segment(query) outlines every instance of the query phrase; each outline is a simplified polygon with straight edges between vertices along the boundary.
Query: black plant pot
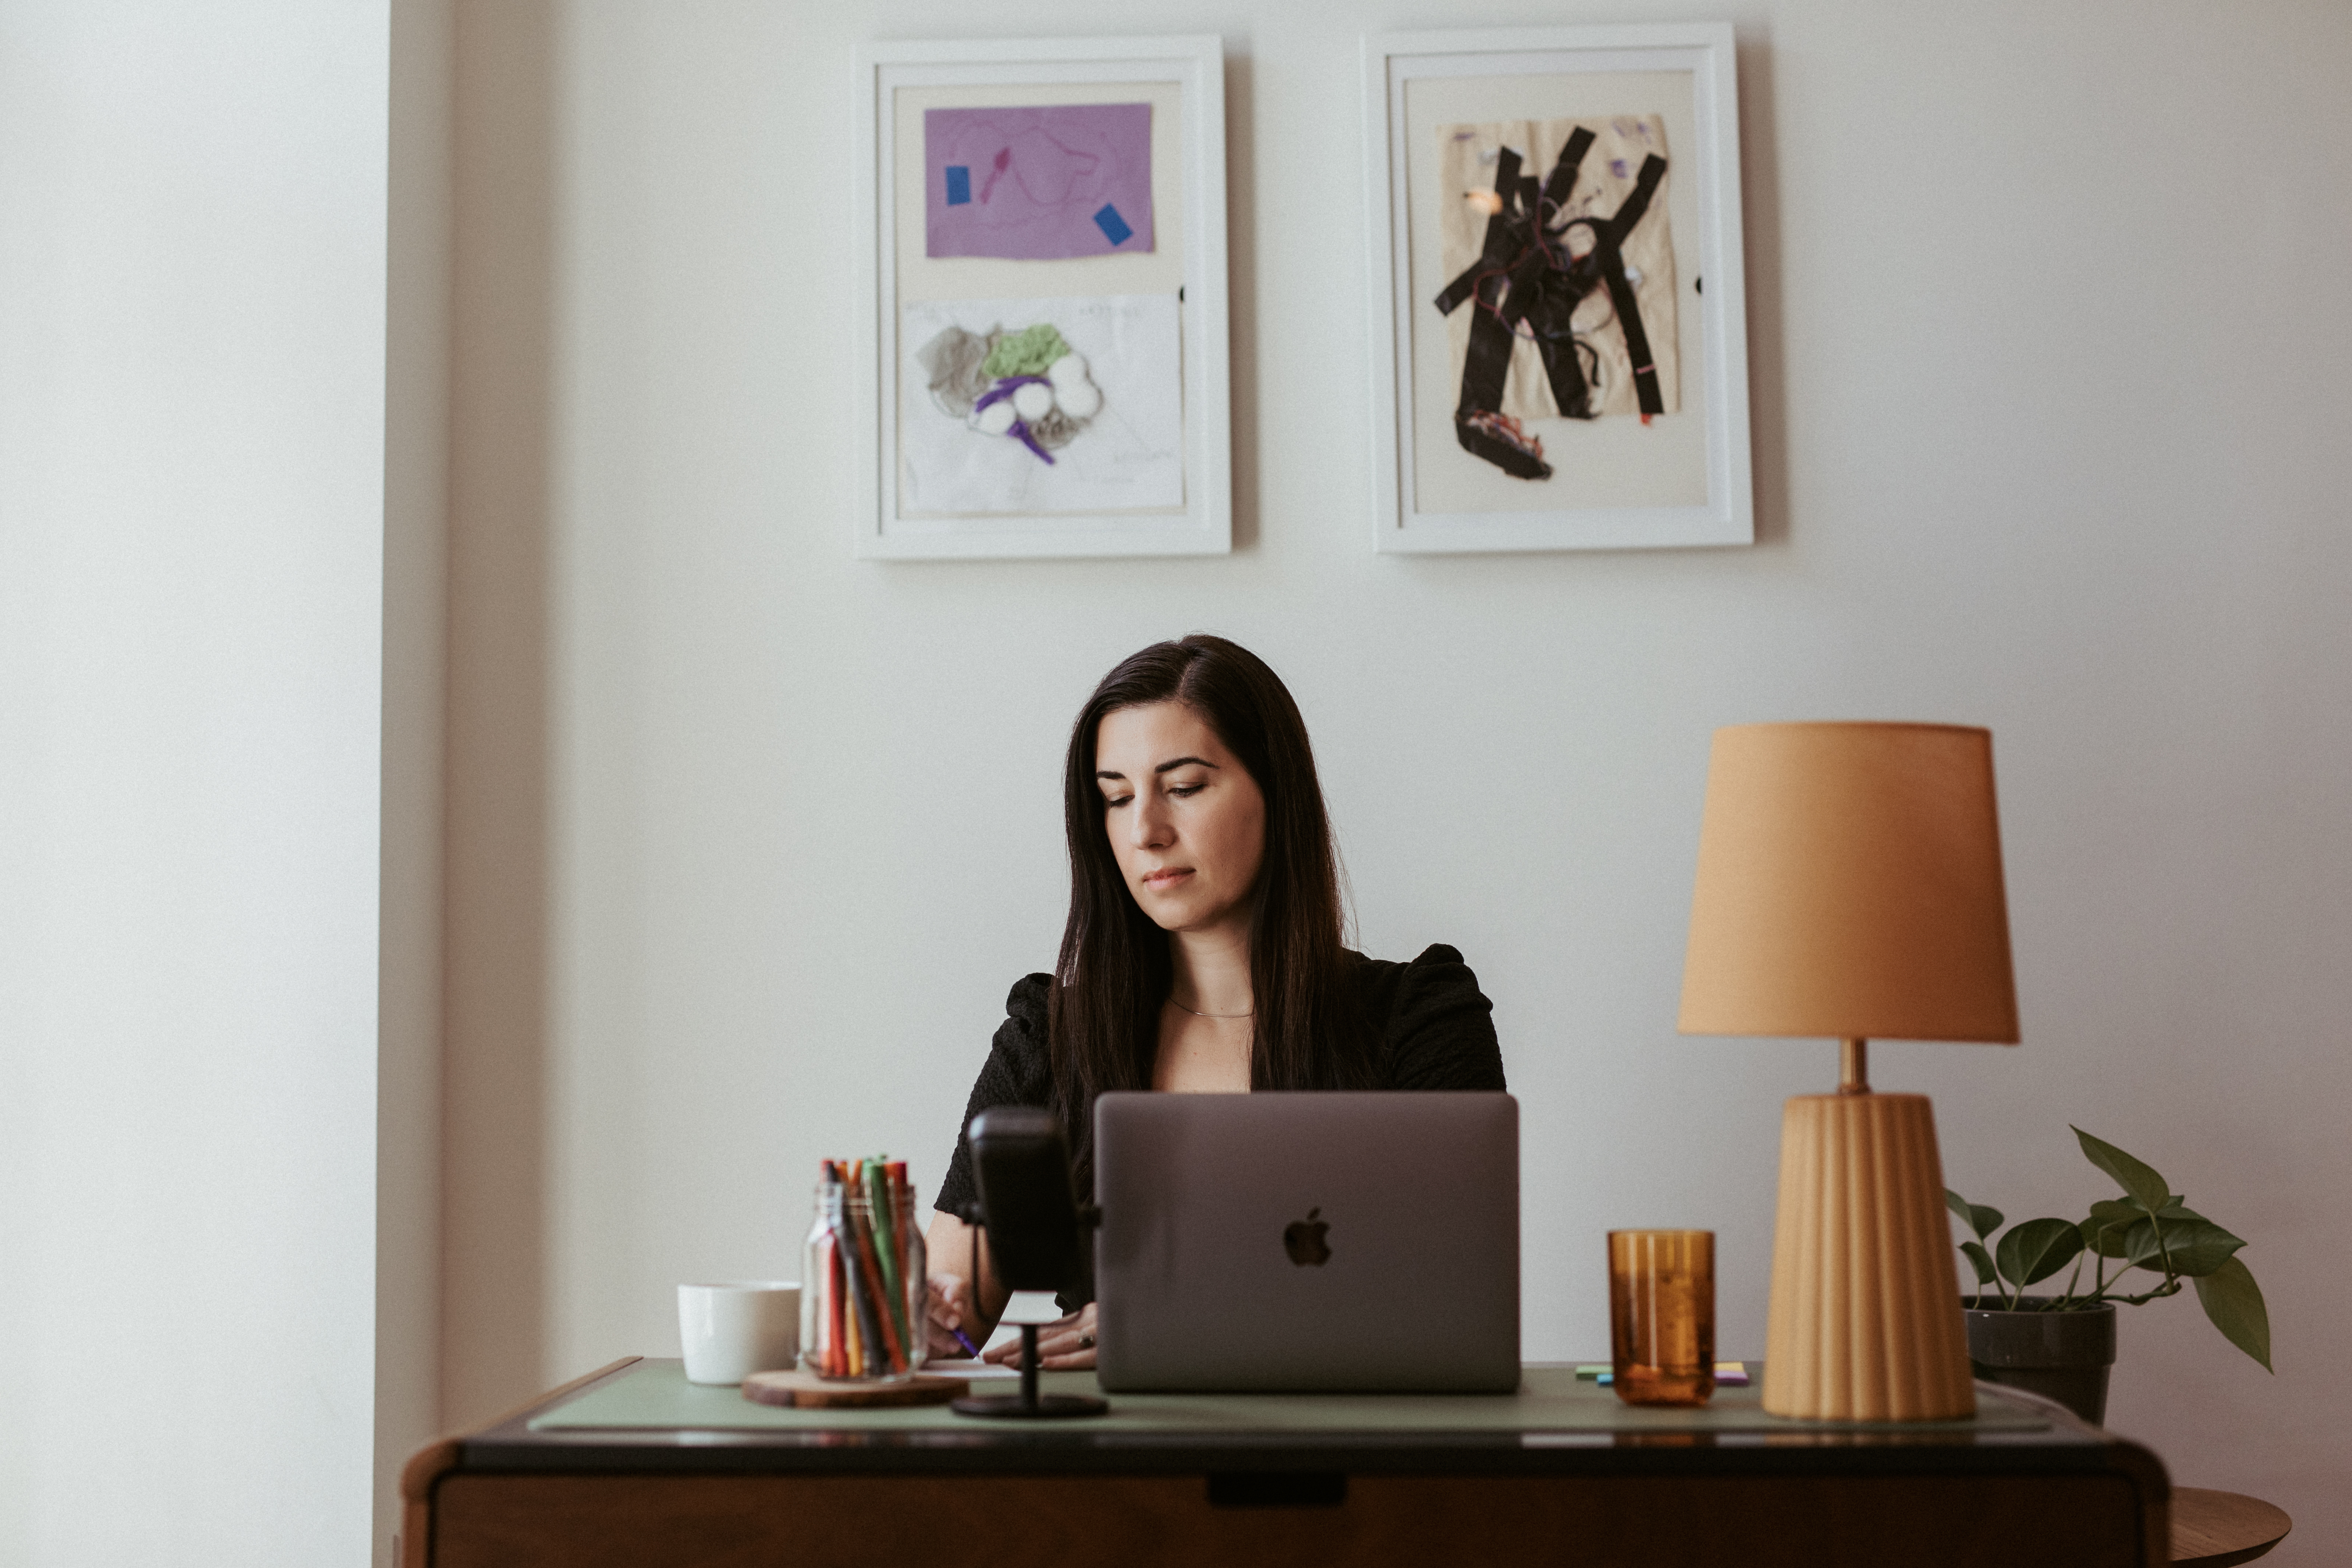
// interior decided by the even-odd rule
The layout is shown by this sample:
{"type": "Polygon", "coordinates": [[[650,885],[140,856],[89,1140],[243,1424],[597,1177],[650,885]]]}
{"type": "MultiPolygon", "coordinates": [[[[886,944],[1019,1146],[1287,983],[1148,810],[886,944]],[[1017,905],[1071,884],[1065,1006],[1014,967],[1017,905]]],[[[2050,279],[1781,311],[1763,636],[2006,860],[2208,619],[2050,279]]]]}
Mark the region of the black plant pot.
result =
{"type": "MultiPolygon", "coordinates": [[[[1962,1297],[1970,1359],[1976,1378],[2051,1397],[2095,1426],[2103,1423],[2111,1368],[2116,1357],[2116,1310],[2112,1302],[2080,1310],[2000,1310],[1999,1296],[1962,1297]]],[[[2027,1303],[2046,1303],[2049,1297],[2025,1297],[2027,1303]]]]}

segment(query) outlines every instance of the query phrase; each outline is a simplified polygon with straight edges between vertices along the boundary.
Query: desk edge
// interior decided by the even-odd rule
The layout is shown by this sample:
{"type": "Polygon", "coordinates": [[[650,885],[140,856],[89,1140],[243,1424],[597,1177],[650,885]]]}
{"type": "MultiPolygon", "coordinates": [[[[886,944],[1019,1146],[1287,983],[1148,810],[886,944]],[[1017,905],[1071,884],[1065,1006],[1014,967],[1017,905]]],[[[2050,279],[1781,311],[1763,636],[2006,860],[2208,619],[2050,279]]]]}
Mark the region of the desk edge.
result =
{"type": "MultiPolygon", "coordinates": [[[[465,1441],[512,1424],[554,1405],[598,1382],[625,1371],[646,1358],[629,1355],[539,1395],[492,1420],[425,1446],[409,1462],[402,1476],[403,1545],[400,1568],[430,1568],[430,1513],[433,1492],[441,1477],[463,1466],[465,1441]]],[[[2171,1482],[2160,1457],[2143,1445],[2090,1423],[2053,1402],[2029,1399],[2029,1403],[2046,1405],[2053,1417],[2053,1426],[2098,1439],[2095,1450],[2111,1473],[2119,1472],[2134,1484],[2142,1500],[2143,1559],[2149,1568],[2163,1568],[2168,1560],[2171,1482]]],[[[2014,1398],[2021,1391],[2001,1386],[1997,1392],[2014,1398]]]]}
{"type": "Polygon", "coordinates": [[[467,1431],[438,1436],[420,1448],[404,1464],[400,1479],[401,1521],[400,1568],[429,1568],[431,1506],[434,1489],[442,1477],[457,1466],[464,1437],[503,1426],[635,1364],[645,1358],[634,1355],[624,1357],[531,1399],[467,1431]]]}

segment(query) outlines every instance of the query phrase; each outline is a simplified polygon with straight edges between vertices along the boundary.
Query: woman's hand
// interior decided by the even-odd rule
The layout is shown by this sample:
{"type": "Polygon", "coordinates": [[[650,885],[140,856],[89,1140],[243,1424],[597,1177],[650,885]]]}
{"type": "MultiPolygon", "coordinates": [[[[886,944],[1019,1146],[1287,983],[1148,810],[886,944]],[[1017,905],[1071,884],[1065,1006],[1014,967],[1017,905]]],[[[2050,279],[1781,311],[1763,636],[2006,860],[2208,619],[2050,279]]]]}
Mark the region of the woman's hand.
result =
{"type": "MultiPolygon", "coordinates": [[[[1039,1366],[1048,1370],[1087,1370],[1096,1366],[1097,1308],[1091,1301],[1078,1311],[1037,1327],[1039,1366]]],[[[1022,1351],[1017,1338],[989,1350],[986,1360],[1002,1363],[1017,1363],[1022,1351]]]]}
{"type": "Polygon", "coordinates": [[[960,1358],[969,1353],[953,1331],[962,1328],[969,1317],[970,1297],[968,1283],[961,1275],[933,1271],[927,1276],[927,1339],[929,1353],[935,1357],[960,1358]]]}

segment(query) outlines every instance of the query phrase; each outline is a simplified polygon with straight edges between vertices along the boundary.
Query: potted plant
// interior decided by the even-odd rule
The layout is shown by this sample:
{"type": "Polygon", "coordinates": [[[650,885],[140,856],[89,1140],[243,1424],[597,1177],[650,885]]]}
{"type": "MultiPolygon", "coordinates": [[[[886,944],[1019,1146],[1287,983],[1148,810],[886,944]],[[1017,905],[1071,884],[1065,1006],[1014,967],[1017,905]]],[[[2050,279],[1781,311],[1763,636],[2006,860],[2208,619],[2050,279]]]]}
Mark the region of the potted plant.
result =
{"type": "Polygon", "coordinates": [[[2186,1205],[2155,1170],[2125,1152],[2074,1127],[2084,1156],[2120,1185],[2124,1196],[2094,1203],[2084,1219],[2037,1218],[2018,1223],[1994,1240],[2004,1215],[1947,1190],[1948,1205],[1974,1236],[1959,1245],[1978,1279],[1979,1294],[1962,1298],[1974,1375],[2054,1398],[2094,1424],[2103,1421],[2109,1372],[2115,1358],[2115,1309],[2176,1294],[2189,1281],[2209,1318],[2230,1342],[2271,1371],[2269,1324],[2262,1292],[2238,1253],[2246,1243],[2186,1205]],[[2026,1288],[2052,1279],[2073,1265],[2061,1294],[2028,1296],[2026,1288]],[[2134,1294],[2135,1270],[2158,1273],[2161,1281],[2134,1294]]]}

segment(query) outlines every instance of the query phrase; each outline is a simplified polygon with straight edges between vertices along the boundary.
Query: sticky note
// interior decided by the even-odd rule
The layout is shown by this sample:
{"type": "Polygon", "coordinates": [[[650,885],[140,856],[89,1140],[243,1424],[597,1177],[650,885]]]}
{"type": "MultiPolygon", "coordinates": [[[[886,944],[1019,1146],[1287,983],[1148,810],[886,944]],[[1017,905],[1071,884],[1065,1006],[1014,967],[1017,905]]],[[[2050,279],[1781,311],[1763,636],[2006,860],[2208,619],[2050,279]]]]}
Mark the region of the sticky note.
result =
{"type": "Polygon", "coordinates": [[[945,168],[946,201],[949,205],[969,205],[971,199],[970,170],[967,165],[950,165],[945,168]]]}
{"type": "MultiPolygon", "coordinates": [[[[1744,1385],[1750,1382],[1745,1363],[1738,1361],[1717,1361],[1715,1364],[1715,1374],[1717,1384],[1744,1385]]],[[[1612,1363],[1580,1363],[1575,1368],[1575,1374],[1580,1381],[1596,1382],[1602,1386],[1612,1386],[1614,1383],[1612,1363]]]]}
{"type": "Polygon", "coordinates": [[[1093,220],[1115,247],[1131,237],[1133,231],[1119,213],[1115,205],[1107,203],[1093,215],[1093,220]]]}

